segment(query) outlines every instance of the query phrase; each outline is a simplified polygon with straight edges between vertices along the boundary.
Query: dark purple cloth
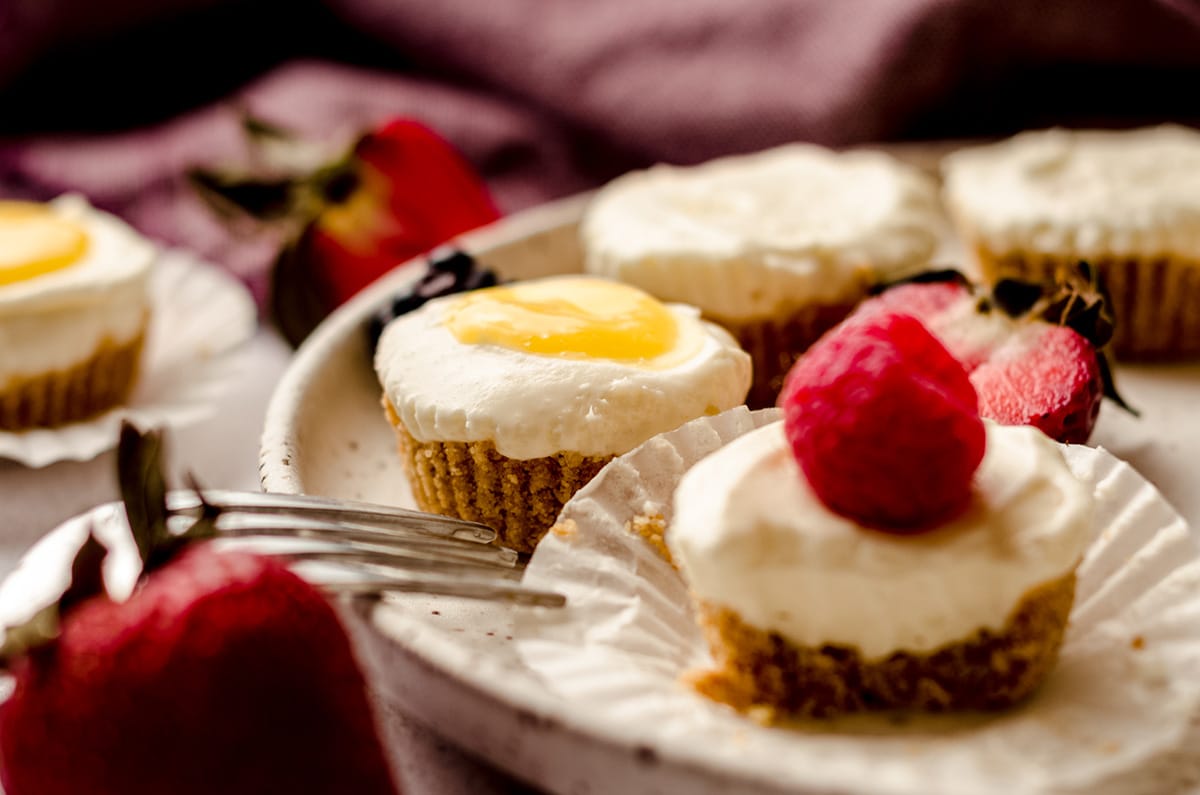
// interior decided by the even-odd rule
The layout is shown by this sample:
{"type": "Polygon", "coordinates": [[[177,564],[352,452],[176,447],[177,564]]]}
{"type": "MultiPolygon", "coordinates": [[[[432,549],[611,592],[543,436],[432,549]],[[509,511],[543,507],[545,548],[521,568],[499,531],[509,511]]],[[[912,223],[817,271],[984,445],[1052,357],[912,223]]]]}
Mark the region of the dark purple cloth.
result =
{"type": "Polygon", "coordinates": [[[320,140],[344,139],[390,115],[421,118],[458,146],[488,181],[501,207],[511,211],[594,185],[625,169],[656,161],[691,162],[797,139],[837,145],[902,138],[1002,134],[1026,125],[1200,121],[1194,86],[1200,83],[1200,3],[1195,0],[1007,0],[575,0],[333,0],[284,3],[199,0],[162,4],[146,0],[0,0],[0,108],[18,108],[0,127],[0,194],[42,198],[77,189],[158,239],[191,248],[247,277],[262,273],[276,242],[228,232],[195,201],[181,177],[188,166],[229,164],[245,157],[235,106],[320,140]],[[130,61],[143,45],[152,55],[107,79],[103,67],[111,59],[130,61]],[[209,37],[200,50],[183,42],[192,27],[209,37]],[[224,98],[204,96],[207,85],[228,85],[224,98]],[[38,95],[49,72],[50,96],[38,95]],[[66,101],[88,110],[75,117],[66,101]],[[294,31],[303,46],[288,49],[294,31]],[[66,59],[66,76],[52,70],[66,59]]]}

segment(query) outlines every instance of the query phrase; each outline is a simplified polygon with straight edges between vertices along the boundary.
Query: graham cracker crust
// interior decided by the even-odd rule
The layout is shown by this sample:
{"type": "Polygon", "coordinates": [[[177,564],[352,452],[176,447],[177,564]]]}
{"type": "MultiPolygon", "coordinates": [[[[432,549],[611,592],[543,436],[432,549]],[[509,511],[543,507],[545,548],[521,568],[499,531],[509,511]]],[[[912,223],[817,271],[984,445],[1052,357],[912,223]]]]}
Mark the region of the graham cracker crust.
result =
{"type": "Polygon", "coordinates": [[[798,308],[782,318],[766,318],[750,320],[731,320],[715,317],[709,319],[727,329],[752,358],[752,382],[746,402],[750,409],[768,408],[774,406],[787,372],[803,352],[820,338],[824,333],[847,317],[859,301],[814,305],[798,308]]]}
{"type": "Polygon", "coordinates": [[[665,539],[667,528],[665,517],[661,514],[634,516],[626,525],[626,530],[642,539],[660,557],[668,563],[675,567],[673,558],[665,539]]]}
{"type": "MultiPolygon", "coordinates": [[[[1150,258],[1107,257],[1087,260],[1095,271],[1108,299],[1115,321],[1114,333],[1111,346],[1118,358],[1135,361],[1148,361],[1190,358],[1200,355],[1200,260],[1172,255],[1150,258]]],[[[984,274],[991,282],[1008,277],[1052,281],[1060,271],[1075,266],[1079,258],[1019,252],[1000,254],[978,245],[976,251],[984,274]]]]}
{"type": "Polygon", "coordinates": [[[18,431],[41,427],[54,427],[89,419],[124,403],[129,396],[136,378],[145,332],[126,342],[117,344],[105,339],[89,358],[69,368],[29,377],[11,379],[0,391],[0,431],[18,431]]]}
{"type": "Polygon", "coordinates": [[[883,659],[864,660],[856,648],[836,645],[817,647],[796,646],[778,634],[747,625],[736,613],[723,607],[700,604],[700,619],[717,665],[716,669],[690,672],[683,678],[703,695],[769,722],[787,717],[827,717],[863,711],[902,709],[933,711],[962,710],[991,710],[1007,707],[1031,694],[1050,672],[1056,660],[1074,597],[1075,577],[1072,573],[1034,588],[1021,599],[999,634],[982,628],[971,636],[927,653],[896,652],[883,659]]]}
{"type": "Polygon", "coordinates": [[[498,543],[524,553],[532,552],[538,542],[550,529],[566,501],[595,476],[613,456],[591,457],[572,452],[559,452],[552,456],[523,460],[509,458],[499,453],[492,442],[422,442],[415,439],[403,425],[390,403],[384,399],[385,412],[396,431],[401,460],[418,506],[421,510],[483,523],[498,531],[498,543]]]}

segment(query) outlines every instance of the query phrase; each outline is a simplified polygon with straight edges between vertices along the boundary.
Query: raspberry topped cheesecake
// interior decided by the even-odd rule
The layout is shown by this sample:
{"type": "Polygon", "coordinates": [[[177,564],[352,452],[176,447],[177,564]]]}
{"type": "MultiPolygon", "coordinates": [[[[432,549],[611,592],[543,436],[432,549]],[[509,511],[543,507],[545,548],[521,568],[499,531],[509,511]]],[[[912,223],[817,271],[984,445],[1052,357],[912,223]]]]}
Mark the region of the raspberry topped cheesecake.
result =
{"type": "Polygon", "coordinates": [[[750,381],[750,359],[724,330],[701,320],[693,307],[663,304],[635,287],[590,277],[563,276],[494,287],[437,298],[386,325],[374,359],[388,417],[396,429],[402,459],[419,508],[489,524],[499,531],[501,543],[528,553],[551,526],[565,501],[615,456],[689,420],[742,404],[750,381]]]}
{"type": "Polygon", "coordinates": [[[46,204],[0,200],[0,430],[10,431],[65,424],[94,416],[123,402],[132,388],[149,314],[147,282],[155,255],[155,247],[118,219],[94,209],[79,197],[67,196],[46,204]]]}
{"type": "Polygon", "coordinates": [[[1075,570],[1084,550],[1091,516],[1091,494],[1073,475],[1055,443],[1033,426],[1000,426],[979,418],[976,396],[965,371],[935,338],[912,316],[878,313],[847,323],[815,345],[791,372],[781,400],[785,419],[737,439],[689,470],[678,487],[667,541],[694,595],[716,666],[691,677],[700,692],[744,711],[774,715],[825,716],[876,709],[962,710],[1003,708],[1029,695],[1052,670],[1073,601],[1075,570]]]}

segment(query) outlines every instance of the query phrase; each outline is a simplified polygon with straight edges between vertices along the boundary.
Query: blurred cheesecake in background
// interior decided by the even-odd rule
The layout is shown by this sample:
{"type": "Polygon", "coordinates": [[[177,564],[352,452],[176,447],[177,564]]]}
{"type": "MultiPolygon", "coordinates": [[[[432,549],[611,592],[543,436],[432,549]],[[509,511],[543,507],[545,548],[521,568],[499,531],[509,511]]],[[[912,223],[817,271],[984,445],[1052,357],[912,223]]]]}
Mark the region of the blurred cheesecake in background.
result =
{"type": "Polygon", "coordinates": [[[727,328],[753,357],[754,379],[748,402],[752,408],[773,405],[788,368],[809,345],[848,314],[875,286],[925,269],[937,246],[942,218],[935,184],[927,175],[880,151],[839,152],[808,144],[792,144],[762,152],[719,159],[693,167],[658,166],[618,178],[599,191],[581,223],[587,271],[633,284],[662,300],[693,304],[709,319],[727,328]]]}
{"type": "Polygon", "coordinates": [[[0,200],[0,430],[11,431],[57,426],[90,418],[124,402],[134,383],[149,316],[147,281],[157,252],[152,244],[116,217],[96,210],[79,196],[64,196],[45,204],[0,200]]]}
{"type": "Polygon", "coordinates": [[[999,143],[960,150],[943,161],[946,204],[963,237],[978,256],[984,275],[993,281],[1009,277],[1044,281],[1087,261],[1107,295],[1116,320],[1112,345],[1120,358],[1134,360],[1182,358],[1200,356],[1200,132],[1180,126],[1168,125],[1125,131],[1051,129],[1026,132],[999,143]]]}

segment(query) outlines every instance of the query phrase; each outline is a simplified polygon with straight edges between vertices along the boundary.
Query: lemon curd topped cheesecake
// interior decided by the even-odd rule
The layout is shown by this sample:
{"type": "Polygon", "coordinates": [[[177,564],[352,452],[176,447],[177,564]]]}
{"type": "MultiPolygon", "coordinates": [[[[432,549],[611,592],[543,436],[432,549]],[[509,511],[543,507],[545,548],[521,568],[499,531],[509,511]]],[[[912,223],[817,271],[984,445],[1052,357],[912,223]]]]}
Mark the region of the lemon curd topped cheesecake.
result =
{"type": "Polygon", "coordinates": [[[124,402],[133,386],[149,313],[147,281],[156,253],[152,245],[117,218],[94,209],[79,197],[66,196],[45,204],[0,200],[0,431],[60,425],[89,418],[124,402]]]}
{"type": "Polygon", "coordinates": [[[717,413],[742,403],[750,382],[750,359],[724,330],[701,320],[695,308],[664,304],[631,286],[585,276],[562,276],[441,297],[391,322],[382,333],[375,361],[388,416],[397,431],[401,456],[418,505],[423,509],[483,522],[498,529],[503,544],[528,552],[553,523],[563,503],[608,461],[655,435],[697,417],[717,413]]]}
{"type": "Polygon", "coordinates": [[[928,176],[880,151],[837,152],[809,144],[792,144],[758,153],[728,157],[689,167],[659,166],[622,176],[600,189],[586,211],[581,227],[587,271],[636,285],[663,300],[698,306],[707,318],[726,327],[752,355],[755,370],[750,407],[773,405],[785,373],[797,356],[862,300],[871,286],[924,269],[936,247],[941,219],[936,187],[928,176]]]}

